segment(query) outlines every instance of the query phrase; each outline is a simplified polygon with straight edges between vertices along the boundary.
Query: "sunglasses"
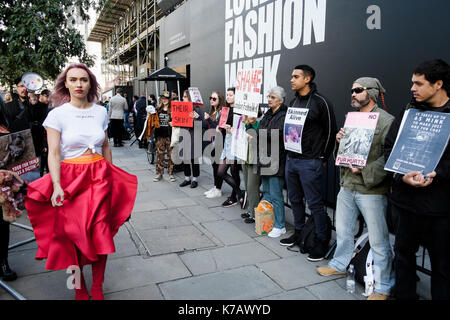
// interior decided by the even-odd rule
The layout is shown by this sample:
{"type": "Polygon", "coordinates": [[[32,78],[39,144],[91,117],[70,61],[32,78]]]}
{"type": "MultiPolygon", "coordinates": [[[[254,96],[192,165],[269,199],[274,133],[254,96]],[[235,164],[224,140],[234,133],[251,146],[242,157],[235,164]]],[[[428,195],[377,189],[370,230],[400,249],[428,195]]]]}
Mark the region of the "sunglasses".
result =
{"type": "Polygon", "coordinates": [[[356,87],[358,88],[351,89],[351,94],[355,93],[359,94],[366,90],[370,89],[374,89],[376,88],[364,87],[356,87]]]}
{"type": "Polygon", "coordinates": [[[210,100],[215,101],[218,99],[215,97],[209,97],[210,100]]]}

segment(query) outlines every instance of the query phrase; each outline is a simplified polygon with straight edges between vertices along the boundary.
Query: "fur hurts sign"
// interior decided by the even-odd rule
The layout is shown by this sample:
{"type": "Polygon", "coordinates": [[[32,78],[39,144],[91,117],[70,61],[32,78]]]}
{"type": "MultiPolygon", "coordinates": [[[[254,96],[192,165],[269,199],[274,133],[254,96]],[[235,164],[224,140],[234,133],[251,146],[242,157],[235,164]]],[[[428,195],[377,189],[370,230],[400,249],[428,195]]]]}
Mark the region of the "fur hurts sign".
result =
{"type": "Polygon", "coordinates": [[[225,0],[225,81],[226,87],[236,86],[237,80],[240,71],[255,68],[263,68],[262,89],[260,95],[260,103],[267,103],[267,96],[268,90],[277,85],[277,75],[281,59],[283,59],[283,52],[296,49],[325,41],[327,0],[225,0]]]}

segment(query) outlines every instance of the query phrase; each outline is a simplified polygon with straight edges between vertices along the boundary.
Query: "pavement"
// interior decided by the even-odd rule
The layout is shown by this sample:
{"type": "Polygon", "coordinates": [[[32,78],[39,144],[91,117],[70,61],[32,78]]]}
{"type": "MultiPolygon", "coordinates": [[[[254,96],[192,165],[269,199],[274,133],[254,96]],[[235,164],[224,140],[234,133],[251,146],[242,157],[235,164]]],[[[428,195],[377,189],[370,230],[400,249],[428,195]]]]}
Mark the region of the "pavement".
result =
{"type": "MultiPolygon", "coordinates": [[[[202,164],[198,188],[178,187],[184,177],[182,172],[176,173],[177,182],[169,182],[167,173],[160,182],[152,182],[156,168],[148,163],[145,149],[139,149],[137,143],[130,146],[132,140],[126,142],[123,148],[112,148],[113,164],[138,177],[138,192],[131,219],[122,226],[115,238],[116,253],[109,255],[105,275],[104,291],[106,300],[317,300],[364,300],[363,287],[357,283],[355,294],[346,293],[344,276],[321,277],[317,274],[316,267],[325,265],[328,261],[309,262],[304,254],[290,251],[279,244],[279,240],[255,234],[255,224],[246,224],[240,216],[244,211],[238,206],[223,208],[221,204],[231,192],[231,188],[224,183],[222,198],[208,199],[202,194],[213,186],[212,169],[208,164],[202,164]]],[[[18,273],[18,280],[6,283],[28,300],[74,300],[74,292],[66,287],[70,275],[65,270],[53,271],[45,270],[45,261],[34,260],[37,246],[35,241],[9,250],[9,265],[18,273]]],[[[10,245],[34,237],[31,231],[12,225],[10,245]]],[[[421,280],[418,284],[418,291],[423,299],[429,299],[429,277],[419,273],[421,280]]],[[[286,208],[287,236],[293,233],[293,219],[291,210],[286,208]]],[[[10,300],[15,299],[0,287],[0,300],[10,300]]],[[[84,270],[88,288],[91,283],[91,269],[87,266],[84,270]]],[[[30,225],[26,212],[17,222],[24,225],[30,225]]]]}

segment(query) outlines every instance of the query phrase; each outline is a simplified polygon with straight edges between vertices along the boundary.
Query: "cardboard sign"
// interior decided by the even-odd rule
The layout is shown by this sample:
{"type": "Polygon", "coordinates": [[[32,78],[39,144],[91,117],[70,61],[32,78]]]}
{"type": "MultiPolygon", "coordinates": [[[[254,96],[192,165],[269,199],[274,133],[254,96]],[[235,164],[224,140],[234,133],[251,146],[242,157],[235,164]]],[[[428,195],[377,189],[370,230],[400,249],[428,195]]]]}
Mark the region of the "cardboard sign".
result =
{"type": "Polygon", "coordinates": [[[228,116],[230,109],[229,107],[223,107],[221,110],[221,116],[219,121],[219,125],[218,126],[225,129],[226,121],[227,123],[228,116]]]}
{"type": "Polygon", "coordinates": [[[284,145],[286,150],[302,154],[302,134],[307,115],[308,115],[309,109],[301,108],[289,108],[286,115],[285,119],[284,130],[284,145]]]}
{"type": "Polygon", "coordinates": [[[259,105],[262,101],[261,89],[263,69],[261,68],[254,68],[252,69],[244,69],[237,72],[236,82],[236,86],[234,112],[237,113],[247,115],[251,117],[257,117],[259,105]]]}
{"type": "Polygon", "coordinates": [[[33,143],[30,129],[6,135],[0,137],[0,169],[11,170],[21,176],[29,172],[39,168],[39,160],[36,156],[33,143]]]}
{"type": "Polygon", "coordinates": [[[194,106],[203,106],[204,104],[202,99],[201,94],[198,88],[194,87],[189,87],[188,90],[191,100],[194,106]]]}
{"type": "Polygon", "coordinates": [[[193,110],[193,103],[191,102],[187,102],[173,101],[171,102],[172,122],[172,127],[193,127],[193,120],[190,116],[193,110]]]}

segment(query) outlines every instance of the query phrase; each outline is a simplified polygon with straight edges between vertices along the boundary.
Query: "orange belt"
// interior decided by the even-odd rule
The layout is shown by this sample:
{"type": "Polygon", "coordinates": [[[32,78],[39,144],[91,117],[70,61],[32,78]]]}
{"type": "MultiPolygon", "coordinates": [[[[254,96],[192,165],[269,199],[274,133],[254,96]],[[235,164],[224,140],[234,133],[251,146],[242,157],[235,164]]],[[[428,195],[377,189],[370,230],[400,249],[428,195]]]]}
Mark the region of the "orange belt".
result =
{"type": "Polygon", "coordinates": [[[97,153],[91,153],[93,154],[81,155],[80,157],[76,158],[68,159],[64,159],[62,162],[69,164],[88,164],[96,162],[101,160],[104,159],[103,156],[97,153]]]}

